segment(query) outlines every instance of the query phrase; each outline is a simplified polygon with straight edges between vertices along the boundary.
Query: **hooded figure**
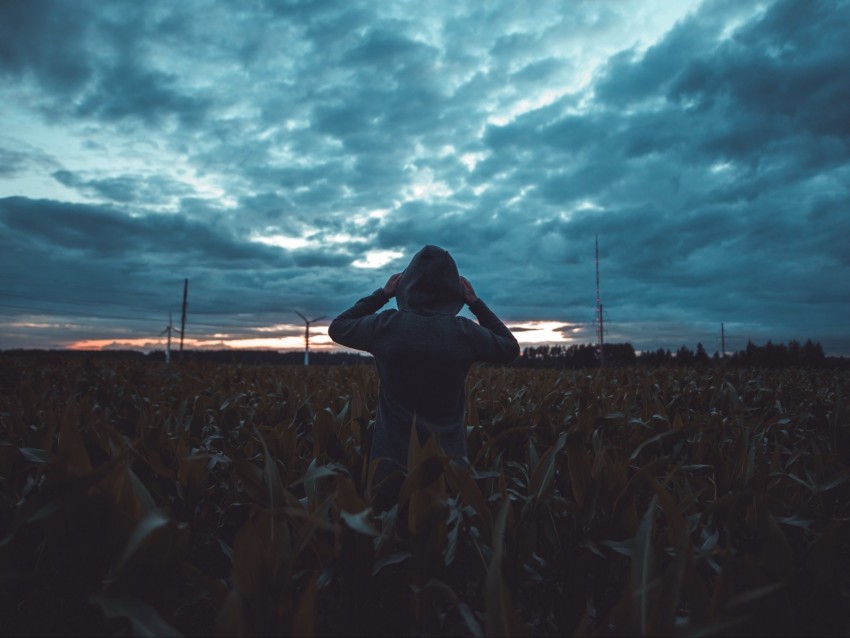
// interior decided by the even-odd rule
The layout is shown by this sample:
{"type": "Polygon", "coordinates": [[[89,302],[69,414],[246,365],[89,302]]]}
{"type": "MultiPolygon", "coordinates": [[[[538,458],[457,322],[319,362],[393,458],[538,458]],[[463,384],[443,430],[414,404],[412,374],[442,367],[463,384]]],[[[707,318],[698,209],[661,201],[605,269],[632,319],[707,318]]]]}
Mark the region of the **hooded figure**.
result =
{"type": "Polygon", "coordinates": [[[329,328],[328,336],[341,345],[371,353],[375,358],[380,384],[379,401],[371,451],[371,462],[378,461],[375,479],[376,485],[396,470],[406,466],[411,425],[415,420],[421,436],[429,431],[436,435],[445,453],[466,463],[465,381],[472,362],[510,363],[519,355],[518,343],[509,330],[475,293],[468,281],[459,276],[456,264],[448,251],[428,244],[415,255],[403,273],[393,275],[384,287],[378,289],[335,318],[329,328]],[[479,323],[457,316],[466,301],[479,323]],[[399,310],[388,309],[375,314],[395,294],[399,310]]]}

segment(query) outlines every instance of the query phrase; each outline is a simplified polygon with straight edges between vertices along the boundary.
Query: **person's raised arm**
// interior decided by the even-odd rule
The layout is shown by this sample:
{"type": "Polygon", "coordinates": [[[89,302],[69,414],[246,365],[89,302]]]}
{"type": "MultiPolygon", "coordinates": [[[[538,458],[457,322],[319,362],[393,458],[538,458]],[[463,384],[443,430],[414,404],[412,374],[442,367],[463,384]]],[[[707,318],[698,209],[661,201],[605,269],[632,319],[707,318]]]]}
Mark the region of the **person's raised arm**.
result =
{"type": "Polygon", "coordinates": [[[460,280],[465,302],[476,317],[479,323],[487,332],[473,336],[473,347],[476,356],[479,360],[497,363],[510,363],[518,357],[520,352],[518,343],[516,339],[507,327],[476,294],[471,284],[465,277],[461,276],[460,280]]]}
{"type": "Polygon", "coordinates": [[[459,278],[461,283],[465,304],[470,305],[479,299],[478,298],[470,282],[464,277],[460,276],[459,278]]]}
{"type": "Polygon", "coordinates": [[[389,278],[387,282],[382,289],[387,298],[392,298],[395,294],[403,273],[395,273],[389,278]]]}
{"type": "Polygon", "coordinates": [[[337,316],[331,323],[328,330],[328,334],[333,341],[347,347],[368,351],[372,340],[373,332],[373,326],[371,322],[364,320],[386,304],[389,299],[394,296],[402,273],[396,273],[389,278],[386,284],[369,295],[358,300],[354,305],[337,316]]]}

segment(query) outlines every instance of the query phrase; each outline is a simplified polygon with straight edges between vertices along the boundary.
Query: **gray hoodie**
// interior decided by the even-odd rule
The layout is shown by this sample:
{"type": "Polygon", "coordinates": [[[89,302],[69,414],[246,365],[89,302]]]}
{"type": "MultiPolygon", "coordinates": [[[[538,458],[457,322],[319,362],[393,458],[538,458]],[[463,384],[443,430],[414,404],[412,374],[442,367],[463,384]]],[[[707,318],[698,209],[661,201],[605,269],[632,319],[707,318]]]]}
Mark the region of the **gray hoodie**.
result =
{"type": "Polygon", "coordinates": [[[466,457],[465,406],[465,381],[472,362],[511,363],[519,354],[518,343],[509,330],[480,298],[469,306],[479,323],[457,315],[465,302],[455,262],[448,252],[436,246],[427,245],[415,255],[403,273],[396,291],[398,310],[389,309],[375,314],[389,299],[381,287],[335,318],[329,328],[329,336],[338,344],[372,353],[375,359],[380,380],[380,394],[370,460],[389,459],[390,463],[379,464],[376,481],[406,463],[411,425],[415,417],[420,433],[425,427],[436,434],[443,449],[449,456],[466,457]]]}

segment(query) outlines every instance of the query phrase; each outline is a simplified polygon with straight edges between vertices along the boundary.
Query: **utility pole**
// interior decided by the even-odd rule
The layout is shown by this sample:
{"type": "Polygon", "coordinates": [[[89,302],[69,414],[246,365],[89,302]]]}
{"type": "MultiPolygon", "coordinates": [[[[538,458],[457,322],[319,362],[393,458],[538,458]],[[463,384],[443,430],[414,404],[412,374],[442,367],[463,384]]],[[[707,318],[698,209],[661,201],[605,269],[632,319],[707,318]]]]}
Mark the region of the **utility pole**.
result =
{"type": "Polygon", "coordinates": [[[725,336],[725,328],[723,323],[721,323],[721,358],[725,358],[726,353],[725,336]]]}
{"type": "Polygon", "coordinates": [[[603,319],[603,307],[601,302],[600,291],[599,262],[598,239],[598,234],[596,237],[596,256],[595,260],[596,268],[596,297],[597,331],[597,344],[599,351],[600,363],[600,367],[604,366],[604,342],[603,319]]]}
{"type": "Polygon", "coordinates": [[[321,316],[313,319],[308,320],[303,314],[296,310],[295,312],[300,316],[305,323],[305,342],[304,363],[305,367],[309,365],[309,332],[310,324],[325,318],[325,316],[321,316]]]}
{"type": "Polygon", "coordinates": [[[184,278],[184,286],[182,308],[181,328],[180,339],[180,357],[182,362],[183,354],[183,346],[184,338],[187,307],[188,278],[184,278]]]}

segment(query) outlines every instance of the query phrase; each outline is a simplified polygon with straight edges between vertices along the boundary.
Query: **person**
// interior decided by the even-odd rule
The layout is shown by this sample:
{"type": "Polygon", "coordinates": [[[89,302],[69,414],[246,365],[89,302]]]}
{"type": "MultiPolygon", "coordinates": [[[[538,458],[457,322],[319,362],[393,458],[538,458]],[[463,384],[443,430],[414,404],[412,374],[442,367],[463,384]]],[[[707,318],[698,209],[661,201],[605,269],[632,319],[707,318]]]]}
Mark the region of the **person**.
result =
{"type": "Polygon", "coordinates": [[[400,484],[398,470],[406,467],[409,439],[414,420],[420,437],[436,435],[445,454],[466,464],[465,385],[468,372],[473,362],[510,363],[519,356],[519,345],[511,332],[477,295],[469,281],[459,275],[456,263],[448,251],[433,245],[427,245],[416,253],[405,270],[390,277],[384,286],[358,301],[330,322],[328,334],[339,345],[371,353],[374,357],[379,377],[379,399],[370,454],[372,463],[377,462],[372,484],[379,486],[380,509],[397,497],[400,484]],[[466,302],[479,323],[457,315],[466,302]],[[379,311],[395,295],[398,308],[379,311]]]}

